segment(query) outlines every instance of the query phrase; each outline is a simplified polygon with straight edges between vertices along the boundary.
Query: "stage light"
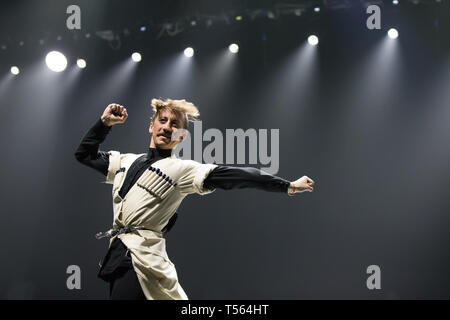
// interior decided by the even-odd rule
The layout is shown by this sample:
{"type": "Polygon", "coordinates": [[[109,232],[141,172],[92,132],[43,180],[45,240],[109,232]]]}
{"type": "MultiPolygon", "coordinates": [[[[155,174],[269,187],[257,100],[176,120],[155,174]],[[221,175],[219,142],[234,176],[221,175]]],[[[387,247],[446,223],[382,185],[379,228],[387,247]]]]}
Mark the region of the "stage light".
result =
{"type": "Polygon", "coordinates": [[[142,32],[146,31],[146,27],[145,26],[141,26],[140,29],[141,33],[142,32]]]}
{"type": "Polygon", "coordinates": [[[194,54],[194,49],[190,47],[186,48],[184,51],[184,55],[187,57],[192,57],[194,54]]]}
{"type": "Polygon", "coordinates": [[[65,70],[67,66],[67,60],[65,56],[60,52],[56,51],[52,51],[47,54],[47,55],[45,60],[47,65],[50,70],[56,72],[60,72],[65,70]]]}
{"type": "Polygon", "coordinates": [[[140,53],[136,52],[132,54],[132,60],[135,62],[140,62],[142,59],[142,57],[140,53]]]}
{"type": "Polygon", "coordinates": [[[19,68],[17,66],[13,66],[12,68],[11,66],[10,72],[14,75],[18,75],[20,72],[19,68]]]}
{"type": "Polygon", "coordinates": [[[237,53],[239,51],[239,47],[238,45],[233,43],[233,45],[232,43],[229,47],[229,51],[232,53],[237,53]]]}
{"type": "Polygon", "coordinates": [[[397,0],[393,0],[392,4],[393,2],[393,5],[398,5],[399,3],[399,1],[397,0]]]}
{"type": "Polygon", "coordinates": [[[196,20],[192,20],[190,24],[192,26],[196,26],[197,24],[196,20]]]}
{"type": "Polygon", "coordinates": [[[320,12],[320,7],[315,7],[314,10],[316,13],[320,12]]]}
{"type": "Polygon", "coordinates": [[[83,59],[78,59],[77,62],[78,67],[82,69],[86,67],[86,61],[83,59]]]}
{"type": "Polygon", "coordinates": [[[234,18],[238,21],[241,21],[242,20],[242,16],[236,16],[236,18],[234,18]]]}
{"type": "Polygon", "coordinates": [[[267,13],[267,17],[270,19],[275,19],[275,15],[274,12],[269,10],[267,13]]]}
{"type": "Polygon", "coordinates": [[[388,35],[391,39],[395,39],[398,38],[398,34],[399,35],[397,30],[393,28],[391,28],[390,30],[389,28],[388,35]]]}
{"type": "Polygon", "coordinates": [[[318,37],[314,35],[310,35],[308,38],[308,43],[313,46],[316,46],[319,42],[319,41],[318,37]]]}

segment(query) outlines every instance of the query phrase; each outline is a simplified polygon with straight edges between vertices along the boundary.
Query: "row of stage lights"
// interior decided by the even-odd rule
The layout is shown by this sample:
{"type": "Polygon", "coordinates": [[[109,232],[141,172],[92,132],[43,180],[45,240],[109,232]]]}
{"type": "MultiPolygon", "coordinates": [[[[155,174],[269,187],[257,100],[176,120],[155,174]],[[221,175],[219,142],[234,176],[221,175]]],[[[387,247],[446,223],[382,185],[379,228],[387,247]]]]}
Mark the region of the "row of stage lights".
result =
{"type": "MultiPolygon", "coordinates": [[[[56,51],[52,51],[47,54],[45,61],[47,66],[50,70],[56,72],[60,72],[65,70],[68,64],[67,59],[61,52],[56,51]]],[[[319,38],[315,35],[310,35],[308,38],[308,43],[312,46],[316,46],[319,42],[319,38]]],[[[398,31],[392,27],[387,33],[390,39],[395,39],[398,37],[398,31]]],[[[189,58],[194,57],[194,49],[191,47],[189,47],[184,50],[184,55],[189,58]]],[[[131,55],[131,59],[135,62],[139,62],[142,60],[142,56],[139,52],[135,52],[131,55]]],[[[231,53],[236,54],[239,50],[239,46],[233,42],[228,48],[231,53]]],[[[77,59],[77,65],[80,69],[84,69],[87,65],[86,61],[83,58],[77,59]]],[[[20,69],[16,66],[12,66],[10,71],[13,75],[17,75],[20,73],[20,69]]]]}
{"type": "MultiPolygon", "coordinates": [[[[48,68],[52,71],[57,72],[61,72],[65,70],[68,63],[67,59],[64,54],[58,51],[50,51],[46,56],[45,61],[48,68]]],[[[142,56],[139,52],[135,52],[131,55],[131,59],[135,62],[139,62],[142,60],[142,56]]],[[[191,47],[189,47],[184,50],[184,55],[189,58],[193,57],[194,53],[194,49],[191,47]]],[[[87,64],[85,59],[79,58],[77,61],[77,66],[81,69],[86,68],[87,64]]],[[[234,54],[239,51],[239,45],[232,43],[228,48],[230,52],[234,54]]],[[[12,66],[10,71],[13,75],[17,75],[20,73],[20,69],[16,66],[12,66]]]]}

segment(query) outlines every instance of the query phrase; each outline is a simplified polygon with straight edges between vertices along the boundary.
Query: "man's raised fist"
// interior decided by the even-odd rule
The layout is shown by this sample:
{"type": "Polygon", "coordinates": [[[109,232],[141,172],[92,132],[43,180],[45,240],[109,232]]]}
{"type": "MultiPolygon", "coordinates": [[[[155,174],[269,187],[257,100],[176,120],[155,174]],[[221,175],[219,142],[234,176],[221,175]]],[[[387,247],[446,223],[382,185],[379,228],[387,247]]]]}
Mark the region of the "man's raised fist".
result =
{"type": "Polygon", "coordinates": [[[120,123],[124,123],[128,116],[126,108],[118,104],[112,103],[114,104],[109,104],[104,111],[101,117],[102,122],[107,126],[111,126],[120,123]]]}

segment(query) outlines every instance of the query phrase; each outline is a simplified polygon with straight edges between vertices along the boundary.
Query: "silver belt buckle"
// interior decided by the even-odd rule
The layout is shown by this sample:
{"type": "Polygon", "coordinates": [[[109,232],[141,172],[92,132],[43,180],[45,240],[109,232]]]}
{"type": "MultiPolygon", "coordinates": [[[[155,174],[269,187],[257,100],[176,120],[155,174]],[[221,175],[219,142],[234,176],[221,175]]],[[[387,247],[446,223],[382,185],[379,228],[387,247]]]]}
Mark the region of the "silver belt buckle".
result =
{"type": "Polygon", "coordinates": [[[110,238],[114,236],[118,233],[117,230],[111,229],[109,230],[104,232],[100,232],[95,235],[96,240],[97,239],[101,239],[106,237],[110,238]]]}
{"type": "Polygon", "coordinates": [[[115,229],[111,229],[107,231],[97,233],[95,236],[96,239],[101,239],[107,237],[109,238],[113,237],[118,234],[128,233],[137,230],[141,230],[146,228],[139,226],[125,226],[127,227],[120,228],[116,230],[115,229]]]}

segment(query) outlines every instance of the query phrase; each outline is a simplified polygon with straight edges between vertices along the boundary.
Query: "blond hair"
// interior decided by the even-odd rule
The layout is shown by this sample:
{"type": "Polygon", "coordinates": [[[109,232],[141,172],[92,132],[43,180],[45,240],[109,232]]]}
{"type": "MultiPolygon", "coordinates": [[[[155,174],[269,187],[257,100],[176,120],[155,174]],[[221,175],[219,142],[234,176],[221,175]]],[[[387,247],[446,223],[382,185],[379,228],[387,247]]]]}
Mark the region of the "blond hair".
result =
{"type": "Polygon", "coordinates": [[[151,104],[154,113],[152,117],[152,122],[158,116],[161,110],[168,108],[172,110],[182,114],[184,118],[183,120],[184,128],[187,128],[189,121],[195,121],[200,114],[198,109],[193,103],[189,102],[184,99],[178,100],[167,99],[164,101],[160,99],[152,99],[151,104]]]}

